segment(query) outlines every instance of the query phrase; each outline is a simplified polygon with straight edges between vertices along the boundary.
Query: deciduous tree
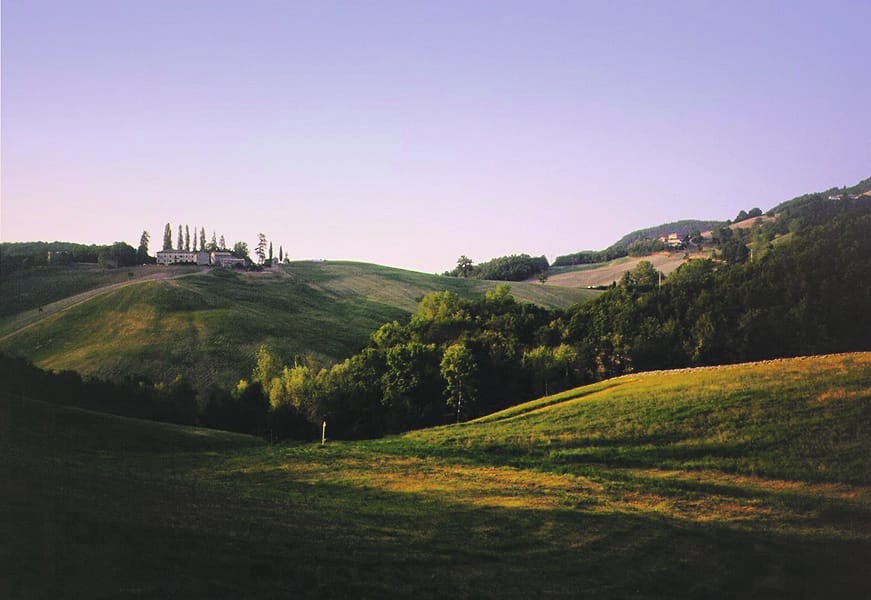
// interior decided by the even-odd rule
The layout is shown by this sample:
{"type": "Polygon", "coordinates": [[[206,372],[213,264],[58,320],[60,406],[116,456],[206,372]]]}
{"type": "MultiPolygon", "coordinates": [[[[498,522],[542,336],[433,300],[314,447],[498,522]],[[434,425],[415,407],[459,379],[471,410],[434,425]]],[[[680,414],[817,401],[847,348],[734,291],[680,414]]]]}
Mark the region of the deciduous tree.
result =
{"type": "Polygon", "coordinates": [[[457,266],[459,273],[463,278],[467,277],[471,274],[473,267],[473,261],[465,255],[461,255],[461,256],[457,261],[457,266]]]}
{"type": "Polygon", "coordinates": [[[477,391],[474,384],[474,378],[477,371],[477,366],[472,353],[463,343],[454,343],[445,350],[440,365],[440,371],[442,378],[446,381],[445,393],[448,405],[456,408],[457,422],[460,423],[462,411],[469,408],[475,400],[477,391]]]}
{"type": "Polygon", "coordinates": [[[233,249],[233,253],[237,256],[241,258],[249,258],[249,250],[246,242],[240,241],[235,243],[233,249]]]}

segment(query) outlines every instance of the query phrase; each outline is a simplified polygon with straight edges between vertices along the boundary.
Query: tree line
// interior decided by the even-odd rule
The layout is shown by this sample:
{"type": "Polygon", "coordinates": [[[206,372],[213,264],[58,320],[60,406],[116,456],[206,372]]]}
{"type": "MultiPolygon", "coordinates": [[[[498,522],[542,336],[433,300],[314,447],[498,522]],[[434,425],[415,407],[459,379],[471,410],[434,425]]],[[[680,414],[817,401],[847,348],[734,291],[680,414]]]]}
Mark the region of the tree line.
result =
{"type": "Polygon", "coordinates": [[[526,254],[499,257],[485,262],[476,264],[470,259],[464,255],[459,258],[456,266],[453,270],[445,272],[445,276],[472,278],[486,280],[509,281],[523,281],[536,276],[547,271],[550,266],[545,256],[533,257],[526,254]]]}
{"type": "MultiPolygon", "coordinates": [[[[145,229],[140,238],[138,246],[134,248],[125,242],[116,242],[110,245],[82,244],[63,242],[0,243],[0,274],[8,275],[14,272],[39,267],[69,265],[75,263],[92,263],[107,268],[116,268],[156,263],[155,257],[149,254],[151,234],[145,229]]],[[[253,262],[247,242],[238,241],[229,249],[223,235],[212,233],[211,240],[207,242],[205,228],[201,227],[197,233],[196,227],[178,225],[174,243],[171,223],[165,224],[161,250],[206,251],[229,251],[235,256],[253,262]]],[[[273,252],[273,243],[261,232],[254,253],[258,264],[265,266],[290,259],[279,244],[277,256],[273,252]]]]}
{"type": "Polygon", "coordinates": [[[110,245],[82,244],[63,242],[27,242],[23,243],[0,243],[0,273],[6,275],[17,271],[52,265],[68,265],[74,263],[91,263],[109,267],[131,266],[139,263],[136,249],[124,242],[116,242],[110,245]]]}

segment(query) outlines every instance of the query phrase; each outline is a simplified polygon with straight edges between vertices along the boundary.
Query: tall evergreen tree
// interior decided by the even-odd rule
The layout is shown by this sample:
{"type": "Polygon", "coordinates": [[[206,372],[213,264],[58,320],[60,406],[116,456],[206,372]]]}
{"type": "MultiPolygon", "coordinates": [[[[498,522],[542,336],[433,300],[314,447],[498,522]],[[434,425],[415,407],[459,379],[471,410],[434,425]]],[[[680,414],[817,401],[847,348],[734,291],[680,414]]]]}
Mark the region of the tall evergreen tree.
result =
{"type": "Polygon", "coordinates": [[[279,263],[283,263],[283,249],[281,245],[280,244],[279,251],[279,263]]]}
{"type": "Polygon", "coordinates": [[[269,243],[268,256],[268,263],[271,265],[273,261],[273,246],[272,242],[269,243]]]}
{"type": "Polygon", "coordinates": [[[204,227],[201,227],[200,232],[200,245],[199,250],[201,251],[205,251],[206,249],[206,240],[205,231],[204,227]]]}
{"type": "Polygon", "coordinates": [[[172,232],[170,222],[165,225],[162,250],[167,251],[172,249],[172,232]]]}
{"type": "Polygon", "coordinates": [[[148,248],[150,237],[148,231],[143,231],[137,251],[137,255],[136,259],[138,264],[145,264],[148,260],[148,248]]]}
{"type": "Polygon", "coordinates": [[[181,224],[180,223],[178,227],[177,248],[178,250],[182,250],[184,246],[183,239],[183,229],[181,224]]]}
{"type": "Polygon", "coordinates": [[[190,233],[188,225],[185,225],[184,246],[185,251],[190,251],[190,233]]]}

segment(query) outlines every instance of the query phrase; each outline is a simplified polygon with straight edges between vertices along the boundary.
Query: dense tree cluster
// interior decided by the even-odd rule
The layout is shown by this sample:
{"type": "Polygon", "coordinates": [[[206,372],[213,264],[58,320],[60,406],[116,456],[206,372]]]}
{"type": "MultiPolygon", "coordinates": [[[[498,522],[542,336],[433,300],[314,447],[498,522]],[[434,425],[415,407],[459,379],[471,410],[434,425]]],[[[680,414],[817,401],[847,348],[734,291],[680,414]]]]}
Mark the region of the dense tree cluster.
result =
{"type": "Polygon", "coordinates": [[[0,379],[3,383],[2,393],[118,415],[186,425],[198,425],[268,437],[272,427],[286,435],[300,439],[313,436],[314,428],[302,421],[294,428],[281,414],[270,411],[261,387],[257,383],[230,391],[212,388],[198,392],[180,375],[168,383],[156,383],[132,378],[117,382],[82,376],[74,371],[53,372],[40,369],[25,359],[0,355],[0,379]]]}
{"type": "Polygon", "coordinates": [[[503,284],[480,300],[467,301],[450,292],[438,292],[423,297],[418,310],[407,323],[391,322],[374,332],[369,345],[360,353],[329,368],[318,368],[305,362],[286,365],[266,347],[260,348],[251,382],[242,382],[241,386],[258,385],[263,390],[272,411],[284,413],[283,421],[296,422],[301,419],[314,423],[326,415],[339,435],[352,437],[376,435],[470,417],[492,411],[545,392],[545,382],[539,380],[534,352],[542,343],[540,337],[552,315],[546,309],[516,302],[510,294],[508,284],[503,284]]]}
{"type": "Polygon", "coordinates": [[[114,414],[182,424],[195,424],[197,420],[197,410],[194,391],[191,386],[180,377],[166,385],[131,379],[119,383],[84,377],[74,371],[50,372],[37,368],[27,360],[0,355],[0,378],[3,382],[3,393],[114,414]]]}
{"type": "Polygon", "coordinates": [[[522,254],[495,258],[489,261],[474,265],[471,260],[464,256],[460,257],[456,268],[444,274],[456,277],[468,277],[485,280],[510,281],[524,281],[548,270],[549,264],[545,256],[533,257],[527,254],[522,254]]]}
{"type": "Polygon", "coordinates": [[[654,253],[669,250],[669,246],[664,242],[658,239],[640,239],[633,242],[626,247],[626,253],[630,256],[647,256],[654,253]]]}
{"type": "Polygon", "coordinates": [[[738,223],[748,219],[761,217],[763,213],[761,209],[757,208],[753,208],[748,212],[744,210],[739,211],[733,222],[738,223]]]}
{"type": "Polygon", "coordinates": [[[567,255],[559,256],[553,262],[553,267],[560,267],[578,265],[594,264],[609,261],[626,256],[628,253],[625,247],[621,246],[612,246],[604,250],[596,251],[583,251],[567,255]]]}
{"type": "Polygon", "coordinates": [[[7,275],[19,270],[52,265],[67,265],[73,263],[96,263],[112,267],[128,266],[137,264],[137,250],[122,241],[109,245],[90,245],[62,242],[26,242],[24,243],[0,243],[0,273],[7,275]]]}

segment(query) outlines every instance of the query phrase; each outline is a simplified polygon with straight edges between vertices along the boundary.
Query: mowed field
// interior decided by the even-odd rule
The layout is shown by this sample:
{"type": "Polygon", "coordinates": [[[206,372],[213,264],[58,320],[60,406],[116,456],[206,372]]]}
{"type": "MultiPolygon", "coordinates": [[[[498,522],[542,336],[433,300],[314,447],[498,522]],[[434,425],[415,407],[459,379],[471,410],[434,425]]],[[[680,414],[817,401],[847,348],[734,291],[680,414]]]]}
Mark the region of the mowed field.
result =
{"type": "Polygon", "coordinates": [[[0,568],[0,595],[9,598],[236,598],[240,597],[593,598],[868,598],[871,589],[871,352],[626,376],[534,401],[472,422],[372,441],[270,446],[248,436],[137,421],[0,396],[4,476],[2,496],[4,555],[0,568]]]}
{"type": "Polygon", "coordinates": [[[624,273],[630,271],[643,261],[651,262],[656,270],[668,275],[691,258],[710,258],[710,253],[693,253],[687,259],[684,252],[662,252],[647,256],[639,257],[624,257],[604,263],[566,267],[558,267],[551,269],[550,274],[545,286],[551,286],[581,288],[604,286],[620,281],[624,273]]]}
{"type": "MultiPolygon", "coordinates": [[[[256,349],[266,343],[289,362],[295,357],[311,356],[324,363],[345,358],[365,346],[372,332],[388,321],[405,318],[416,309],[419,299],[427,293],[448,289],[466,297],[480,296],[498,283],[449,278],[360,263],[300,262],[256,273],[221,270],[136,271],[132,283],[126,274],[107,288],[94,285],[103,275],[99,273],[79,274],[82,282],[57,284],[80,295],[54,301],[40,312],[36,308],[0,321],[0,351],[27,357],[43,368],[76,371],[91,375],[119,379],[129,376],[144,376],[166,383],[181,374],[201,389],[214,384],[225,388],[250,375],[256,349]]],[[[511,286],[516,298],[550,307],[563,307],[595,297],[595,292],[520,282],[511,286]]],[[[45,271],[46,281],[34,274],[20,283],[24,290],[47,290],[56,273],[45,271]]]]}

